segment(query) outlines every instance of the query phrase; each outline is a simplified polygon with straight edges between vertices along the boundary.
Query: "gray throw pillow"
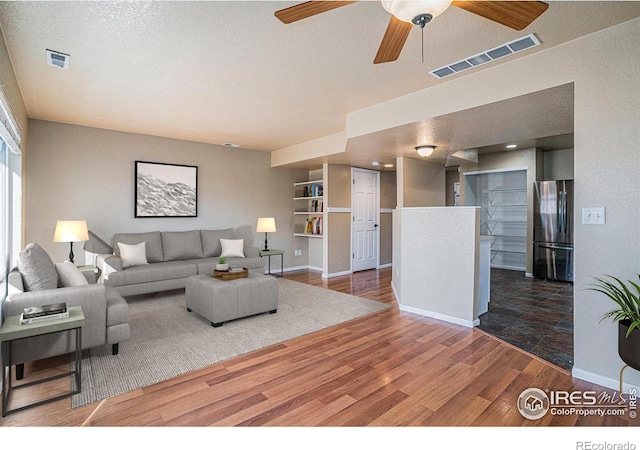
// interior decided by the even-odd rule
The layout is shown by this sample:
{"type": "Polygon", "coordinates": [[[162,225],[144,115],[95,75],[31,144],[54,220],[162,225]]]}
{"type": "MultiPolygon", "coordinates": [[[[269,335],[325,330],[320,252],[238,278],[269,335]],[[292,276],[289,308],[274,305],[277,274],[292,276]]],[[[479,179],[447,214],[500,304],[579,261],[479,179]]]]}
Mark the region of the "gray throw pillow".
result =
{"type": "Polygon", "coordinates": [[[220,256],[222,251],[220,240],[221,238],[226,239],[234,239],[234,231],[232,227],[228,229],[220,230],[200,230],[201,236],[203,255],[205,257],[211,257],[220,256]]]}
{"type": "Polygon", "coordinates": [[[200,231],[196,230],[194,231],[172,232],[161,232],[162,246],[164,254],[164,261],[169,261],[202,258],[203,254],[200,233],[200,231]]]}
{"type": "Polygon", "coordinates": [[[18,262],[18,268],[22,276],[26,291],[32,291],[50,289],[55,289],[58,285],[58,275],[54,263],[44,249],[35,243],[30,243],[19,253],[18,262]]]}
{"type": "Polygon", "coordinates": [[[88,281],[82,273],[73,263],[67,261],[62,263],[56,263],[55,266],[58,276],[58,286],[62,287],[75,286],[87,285],[88,281]]]}

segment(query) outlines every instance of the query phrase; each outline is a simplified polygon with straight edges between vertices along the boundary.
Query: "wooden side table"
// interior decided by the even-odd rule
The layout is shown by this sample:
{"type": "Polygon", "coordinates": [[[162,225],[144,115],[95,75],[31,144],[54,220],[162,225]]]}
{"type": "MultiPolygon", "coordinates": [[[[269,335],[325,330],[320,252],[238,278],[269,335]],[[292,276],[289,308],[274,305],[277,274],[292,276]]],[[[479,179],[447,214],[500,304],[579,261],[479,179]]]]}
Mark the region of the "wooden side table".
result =
{"type": "Polygon", "coordinates": [[[268,274],[271,275],[283,277],[283,257],[284,251],[275,249],[270,249],[268,250],[260,250],[259,253],[260,257],[268,256],[268,274]],[[280,271],[280,275],[271,272],[271,257],[276,255],[280,255],[281,261],[280,271]]]}
{"type": "Polygon", "coordinates": [[[55,319],[32,324],[20,325],[20,315],[7,317],[0,331],[0,342],[2,346],[3,360],[2,398],[2,414],[4,418],[8,414],[66,398],[81,392],[81,356],[82,328],[84,324],[84,316],[80,306],[69,307],[69,318],[55,319]],[[72,370],[64,373],[15,386],[12,385],[13,377],[11,368],[12,364],[12,345],[14,341],[22,339],[70,330],[75,332],[75,347],[72,370]],[[11,393],[15,390],[58,379],[68,376],[75,376],[76,389],[71,388],[71,392],[52,397],[13,409],[8,409],[11,393]]]}

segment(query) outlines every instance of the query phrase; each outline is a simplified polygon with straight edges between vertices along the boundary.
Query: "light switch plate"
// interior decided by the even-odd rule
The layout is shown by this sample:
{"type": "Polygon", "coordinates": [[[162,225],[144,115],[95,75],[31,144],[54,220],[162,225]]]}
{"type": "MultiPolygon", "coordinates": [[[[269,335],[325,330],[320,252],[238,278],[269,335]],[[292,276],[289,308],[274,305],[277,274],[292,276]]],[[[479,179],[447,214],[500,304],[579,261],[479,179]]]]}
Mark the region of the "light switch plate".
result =
{"type": "Polygon", "coordinates": [[[605,224],[605,207],[586,207],[582,209],[582,224],[605,224]]]}

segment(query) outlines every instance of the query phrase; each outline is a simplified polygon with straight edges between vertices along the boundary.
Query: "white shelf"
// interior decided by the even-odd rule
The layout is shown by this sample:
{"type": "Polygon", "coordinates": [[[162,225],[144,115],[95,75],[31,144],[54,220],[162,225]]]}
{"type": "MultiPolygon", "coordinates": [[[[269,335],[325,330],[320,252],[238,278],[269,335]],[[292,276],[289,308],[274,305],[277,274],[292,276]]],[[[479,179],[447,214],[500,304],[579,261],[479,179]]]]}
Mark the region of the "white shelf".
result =
{"type": "Polygon", "coordinates": [[[313,197],[294,197],[294,200],[312,200],[323,199],[323,196],[317,196],[313,197]]]}
{"type": "Polygon", "coordinates": [[[324,236],[322,235],[318,235],[299,233],[294,233],[294,236],[299,237],[317,238],[321,238],[324,236]]]}
{"type": "Polygon", "coordinates": [[[528,190],[525,188],[496,188],[492,189],[488,189],[482,190],[482,193],[497,192],[525,192],[528,190]]]}
{"type": "Polygon", "coordinates": [[[317,180],[313,181],[299,182],[294,183],[294,186],[303,186],[315,184],[323,184],[323,180],[317,180]]]}
{"type": "Polygon", "coordinates": [[[323,216],[324,212],[303,211],[297,211],[293,213],[295,214],[293,215],[303,215],[307,216],[308,215],[312,215],[323,216]]]}

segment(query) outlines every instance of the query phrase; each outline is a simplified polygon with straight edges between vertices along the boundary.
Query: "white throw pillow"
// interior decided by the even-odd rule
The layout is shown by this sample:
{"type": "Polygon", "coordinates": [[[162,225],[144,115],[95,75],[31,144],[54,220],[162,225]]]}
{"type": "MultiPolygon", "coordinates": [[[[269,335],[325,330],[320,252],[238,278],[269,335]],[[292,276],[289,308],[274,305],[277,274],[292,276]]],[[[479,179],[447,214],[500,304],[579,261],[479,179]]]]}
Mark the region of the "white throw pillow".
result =
{"type": "Polygon", "coordinates": [[[138,244],[130,244],[118,243],[119,248],[120,252],[120,257],[122,261],[123,268],[148,264],[146,256],[146,242],[142,242],[138,244]]]}
{"type": "Polygon", "coordinates": [[[56,263],[55,266],[58,276],[58,285],[61,287],[88,285],[88,281],[82,273],[74,264],[69,261],[61,263],[56,263]]]}
{"type": "Polygon", "coordinates": [[[244,258],[243,247],[243,239],[220,239],[222,250],[221,256],[228,257],[240,257],[244,258]]]}

